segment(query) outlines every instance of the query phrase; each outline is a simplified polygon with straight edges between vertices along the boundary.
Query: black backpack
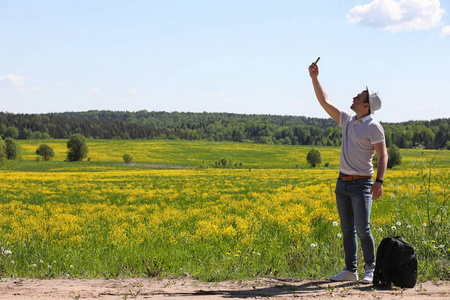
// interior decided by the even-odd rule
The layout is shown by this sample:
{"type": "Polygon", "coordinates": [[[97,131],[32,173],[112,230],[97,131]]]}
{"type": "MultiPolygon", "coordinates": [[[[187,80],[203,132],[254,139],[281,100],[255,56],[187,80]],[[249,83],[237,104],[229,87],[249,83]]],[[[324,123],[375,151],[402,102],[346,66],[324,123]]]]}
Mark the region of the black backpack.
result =
{"type": "Polygon", "coordinates": [[[382,240],[377,250],[376,265],[374,273],[373,284],[375,285],[380,284],[387,287],[391,287],[391,282],[396,286],[404,288],[412,288],[415,286],[417,279],[417,256],[413,247],[404,241],[404,239],[400,236],[395,237],[387,237],[382,240]]]}

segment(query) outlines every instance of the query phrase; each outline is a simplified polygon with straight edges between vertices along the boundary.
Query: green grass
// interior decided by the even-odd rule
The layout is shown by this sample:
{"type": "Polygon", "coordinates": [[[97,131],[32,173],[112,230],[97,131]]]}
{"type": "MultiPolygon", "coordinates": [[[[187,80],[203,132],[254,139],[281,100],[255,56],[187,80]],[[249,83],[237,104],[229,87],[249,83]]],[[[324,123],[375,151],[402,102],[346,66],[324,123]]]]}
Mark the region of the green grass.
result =
{"type": "MultiPolygon", "coordinates": [[[[322,156],[322,168],[328,161],[330,169],[338,169],[340,148],[334,147],[296,146],[222,142],[216,142],[162,141],[135,140],[86,140],[89,148],[88,159],[92,166],[105,166],[109,163],[123,163],[123,155],[126,153],[131,155],[134,163],[151,165],[193,167],[204,166],[213,166],[216,161],[226,158],[238,163],[242,163],[244,168],[309,168],[306,159],[307,153],[313,148],[318,149],[322,156]]],[[[52,167],[57,168],[61,166],[64,168],[65,164],[57,164],[65,161],[67,154],[66,140],[19,140],[22,150],[21,155],[24,163],[14,164],[10,168],[19,167],[23,170],[30,168],[36,170],[40,168],[49,169],[46,165],[53,163],[52,167]],[[37,157],[35,151],[43,142],[54,148],[55,156],[52,162],[37,164],[32,163],[37,157]],[[29,162],[25,166],[24,162],[29,162]]],[[[436,151],[430,150],[401,149],[403,164],[394,169],[406,169],[411,168],[411,162],[423,160],[424,156],[431,156],[436,151]]],[[[449,164],[450,158],[450,151],[442,151],[439,156],[438,167],[449,164]]]]}
{"type": "MultiPolygon", "coordinates": [[[[339,147],[317,147],[322,153],[324,163],[330,161],[330,167],[309,168],[305,157],[312,147],[204,142],[88,140],[90,161],[71,163],[65,162],[65,141],[44,141],[20,141],[22,148],[22,160],[4,162],[0,174],[0,247],[11,251],[0,253],[0,275],[7,277],[27,277],[48,278],[65,276],[87,278],[99,277],[108,278],[191,274],[200,279],[211,281],[259,277],[326,278],[343,268],[343,252],[339,226],[333,226],[333,221],[338,221],[334,200],[333,189],[338,170],[339,147]],[[50,162],[35,161],[35,149],[44,142],[53,147],[57,156],[50,162]],[[242,169],[197,168],[211,165],[223,157],[244,163],[242,169]],[[122,160],[123,153],[129,153],[137,165],[125,165],[122,160]],[[182,166],[190,169],[149,168],[145,165],[182,166]]],[[[436,151],[402,150],[403,164],[387,172],[383,198],[374,202],[372,214],[372,230],[377,244],[383,237],[400,234],[416,248],[419,256],[419,279],[450,279],[449,259],[448,167],[449,151],[442,151],[434,157],[436,151]]]]}
{"type": "MultiPolygon", "coordinates": [[[[159,165],[195,167],[202,165],[214,166],[215,161],[225,158],[231,159],[235,162],[242,162],[245,167],[272,168],[291,168],[297,165],[306,166],[306,153],[314,147],[305,146],[267,145],[247,143],[170,141],[126,140],[88,140],[87,144],[89,148],[88,159],[92,162],[123,162],[123,154],[127,153],[132,156],[135,163],[155,164],[159,165]]],[[[53,161],[64,161],[66,157],[66,140],[23,140],[18,141],[22,148],[22,159],[30,162],[36,158],[35,152],[41,143],[45,143],[52,147],[56,153],[53,161]]],[[[338,162],[334,159],[339,153],[339,149],[331,147],[316,147],[322,152],[323,162],[329,162],[331,166],[338,167],[338,162]]]]}

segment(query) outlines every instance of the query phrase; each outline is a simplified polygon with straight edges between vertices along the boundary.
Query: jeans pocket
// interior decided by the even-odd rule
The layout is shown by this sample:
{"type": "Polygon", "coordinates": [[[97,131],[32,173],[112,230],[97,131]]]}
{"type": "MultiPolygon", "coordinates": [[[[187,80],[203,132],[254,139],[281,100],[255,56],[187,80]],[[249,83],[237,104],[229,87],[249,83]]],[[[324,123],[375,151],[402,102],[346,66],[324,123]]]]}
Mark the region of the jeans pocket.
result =
{"type": "Polygon", "coordinates": [[[340,179],[337,179],[335,190],[335,193],[338,194],[345,194],[347,189],[346,186],[347,184],[348,183],[340,179]]]}

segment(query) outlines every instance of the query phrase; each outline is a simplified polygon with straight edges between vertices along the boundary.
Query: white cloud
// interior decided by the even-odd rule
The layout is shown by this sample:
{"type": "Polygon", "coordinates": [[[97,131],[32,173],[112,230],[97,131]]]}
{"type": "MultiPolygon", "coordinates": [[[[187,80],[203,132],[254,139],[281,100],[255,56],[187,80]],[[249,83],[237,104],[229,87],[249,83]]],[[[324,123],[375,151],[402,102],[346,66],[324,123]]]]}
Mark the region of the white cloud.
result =
{"type": "Polygon", "coordinates": [[[133,88],[131,88],[127,91],[129,91],[129,93],[133,94],[137,94],[138,92],[138,90],[133,88]]]}
{"type": "Polygon", "coordinates": [[[89,89],[90,91],[95,93],[99,92],[99,88],[95,87],[89,89]]]}
{"type": "Polygon", "coordinates": [[[224,93],[219,93],[215,94],[212,94],[211,93],[210,98],[218,98],[224,100],[228,102],[234,102],[238,101],[235,99],[237,98],[231,97],[226,96],[224,93]]]}
{"type": "Polygon", "coordinates": [[[11,74],[7,74],[9,75],[1,76],[0,77],[0,86],[7,88],[14,87],[18,88],[24,86],[27,79],[26,78],[11,74]]]}
{"type": "Polygon", "coordinates": [[[440,0],[374,0],[368,4],[362,5],[358,5],[351,9],[347,16],[347,21],[352,24],[356,24],[369,27],[376,27],[393,32],[419,30],[426,30],[438,26],[445,11],[440,8],[440,0]]]}
{"type": "Polygon", "coordinates": [[[447,38],[445,37],[449,38],[450,36],[450,26],[446,26],[442,28],[440,36],[442,38],[447,38]]]}

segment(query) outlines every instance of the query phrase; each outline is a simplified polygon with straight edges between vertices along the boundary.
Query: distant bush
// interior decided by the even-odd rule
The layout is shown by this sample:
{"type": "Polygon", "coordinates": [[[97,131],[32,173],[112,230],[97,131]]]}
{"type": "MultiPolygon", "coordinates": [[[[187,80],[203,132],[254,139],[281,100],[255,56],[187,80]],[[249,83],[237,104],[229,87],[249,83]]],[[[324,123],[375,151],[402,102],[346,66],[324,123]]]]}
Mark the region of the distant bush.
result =
{"type": "Polygon", "coordinates": [[[13,138],[7,137],[9,138],[5,138],[4,143],[5,141],[5,150],[6,158],[9,160],[13,160],[19,157],[20,153],[20,147],[18,143],[13,138]]]}
{"type": "Polygon", "coordinates": [[[234,167],[236,168],[244,166],[242,162],[237,163],[239,162],[234,163],[231,159],[223,158],[220,160],[215,162],[215,167],[218,168],[230,168],[234,167]]]}
{"type": "Polygon", "coordinates": [[[48,161],[52,159],[50,158],[53,158],[55,154],[53,149],[49,146],[46,144],[42,144],[37,148],[36,153],[36,154],[42,157],[44,161],[48,161]]]}
{"type": "Polygon", "coordinates": [[[133,159],[131,155],[127,154],[124,154],[123,157],[124,162],[127,164],[131,163],[132,159],[133,159]]]}
{"type": "Polygon", "coordinates": [[[5,143],[1,137],[0,138],[0,163],[6,156],[6,147],[5,143]]]}
{"type": "Polygon", "coordinates": [[[388,148],[388,161],[387,166],[388,168],[392,168],[397,165],[401,165],[402,159],[398,146],[392,145],[388,148]]]}
{"type": "Polygon", "coordinates": [[[77,133],[70,136],[68,141],[67,144],[68,152],[67,157],[68,161],[72,162],[75,161],[80,161],[87,157],[87,154],[89,150],[84,136],[81,134],[77,133]]]}
{"type": "Polygon", "coordinates": [[[320,151],[316,149],[311,149],[307,155],[307,161],[310,166],[314,168],[322,163],[322,159],[320,151]]]}

